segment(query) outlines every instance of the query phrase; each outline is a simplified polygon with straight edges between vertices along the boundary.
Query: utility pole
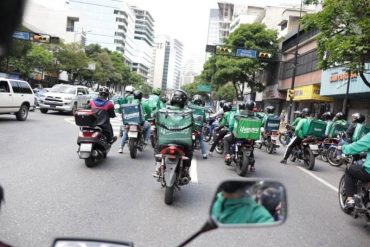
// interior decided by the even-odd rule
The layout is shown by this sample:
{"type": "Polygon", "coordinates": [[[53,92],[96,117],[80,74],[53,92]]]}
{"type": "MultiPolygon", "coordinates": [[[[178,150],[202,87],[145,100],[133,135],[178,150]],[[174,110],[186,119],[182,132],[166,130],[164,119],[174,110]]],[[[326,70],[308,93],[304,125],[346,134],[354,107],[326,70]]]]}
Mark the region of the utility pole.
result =
{"type": "Polygon", "coordinates": [[[345,97],[343,102],[342,111],[347,118],[348,108],[347,110],[348,98],[349,91],[351,79],[351,70],[348,70],[347,72],[348,78],[347,83],[347,87],[345,97]]]}
{"type": "MultiPolygon", "coordinates": [[[[301,0],[300,11],[298,26],[297,36],[297,40],[295,48],[294,59],[293,71],[292,75],[291,90],[294,90],[296,73],[296,70],[298,62],[298,53],[300,34],[300,20],[301,18],[303,1],[301,0]]],[[[290,98],[289,108],[288,117],[288,121],[292,120],[291,119],[293,108],[293,98],[290,98]]]]}

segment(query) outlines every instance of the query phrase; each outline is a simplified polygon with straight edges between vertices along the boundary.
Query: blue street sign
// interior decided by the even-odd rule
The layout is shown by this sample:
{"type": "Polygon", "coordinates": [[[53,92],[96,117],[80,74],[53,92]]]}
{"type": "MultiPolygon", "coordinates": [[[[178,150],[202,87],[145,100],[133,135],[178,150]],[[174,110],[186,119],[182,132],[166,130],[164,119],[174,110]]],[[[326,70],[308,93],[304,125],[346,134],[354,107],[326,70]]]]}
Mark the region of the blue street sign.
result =
{"type": "Polygon", "coordinates": [[[257,51],[255,50],[249,50],[238,48],[236,51],[236,56],[239,57],[243,57],[256,58],[257,56],[257,51]]]}
{"type": "Polygon", "coordinates": [[[28,32],[14,32],[13,34],[13,38],[23,40],[30,40],[30,33],[28,32]]]}

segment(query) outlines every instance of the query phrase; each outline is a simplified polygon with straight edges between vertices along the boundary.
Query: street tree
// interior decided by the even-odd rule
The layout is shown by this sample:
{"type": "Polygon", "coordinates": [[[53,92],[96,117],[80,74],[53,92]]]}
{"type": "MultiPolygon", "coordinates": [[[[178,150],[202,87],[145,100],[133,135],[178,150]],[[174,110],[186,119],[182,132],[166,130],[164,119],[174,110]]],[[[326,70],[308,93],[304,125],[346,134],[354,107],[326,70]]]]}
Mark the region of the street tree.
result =
{"type": "Polygon", "coordinates": [[[366,62],[370,62],[370,7],[369,0],[357,0],[353,1],[343,0],[305,0],[305,4],[317,4],[322,3],[322,11],[312,14],[308,14],[303,17],[302,22],[305,28],[317,28],[320,32],[317,37],[318,45],[317,49],[320,68],[325,70],[331,67],[340,65],[345,66],[350,72],[358,73],[366,85],[370,88],[370,83],[364,75],[370,71],[365,68],[366,62]]]}
{"type": "Polygon", "coordinates": [[[97,83],[101,85],[107,86],[107,83],[110,82],[111,77],[114,72],[114,67],[109,55],[106,51],[103,51],[96,56],[96,61],[95,59],[96,65],[96,69],[94,73],[94,78],[97,83]]]}
{"type": "Polygon", "coordinates": [[[228,83],[222,86],[217,90],[216,95],[217,100],[224,100],[232,102],[235,98],[236,97],[236,93],[232,84],[228,83]]]}

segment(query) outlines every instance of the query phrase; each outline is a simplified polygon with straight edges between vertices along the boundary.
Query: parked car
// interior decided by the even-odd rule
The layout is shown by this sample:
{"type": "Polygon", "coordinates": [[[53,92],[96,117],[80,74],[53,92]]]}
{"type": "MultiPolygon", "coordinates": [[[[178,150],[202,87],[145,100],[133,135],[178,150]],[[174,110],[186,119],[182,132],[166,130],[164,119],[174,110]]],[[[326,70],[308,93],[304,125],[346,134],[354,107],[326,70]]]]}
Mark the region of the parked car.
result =
{"type": "Polygon", "coordinates": [[[41,88],[43,89],[38,89],[36,93],[34,89],[35,95],[35,105],[38,106],[39,106],[39,103],[41,99],[42,101],[45,97],[45,93],[49,92],[52,89],[50,88],[41,88]]]}
{"type": "Polygon", "coordinates": [[[0,114],[15,114],[17,120],[21,121],[25,121],[28,116],[28,112],[34,110],[35,106],[35,97],[31,87],[26,81],[3,78],[0,78],[0,114]]]}
{"type": "Polygon", "coordinates": [[[80,108],[84,108],[90,99],[89,95],[88,88],[84,86],[80,86],[64,84],[56,84],[51,88],[50,92],[44,93],[44,99],[40,99],[39,105],[41,113],[46,113],[50,110],[62,112],[69,112],[74,114],[76,110],[80,108]]]}

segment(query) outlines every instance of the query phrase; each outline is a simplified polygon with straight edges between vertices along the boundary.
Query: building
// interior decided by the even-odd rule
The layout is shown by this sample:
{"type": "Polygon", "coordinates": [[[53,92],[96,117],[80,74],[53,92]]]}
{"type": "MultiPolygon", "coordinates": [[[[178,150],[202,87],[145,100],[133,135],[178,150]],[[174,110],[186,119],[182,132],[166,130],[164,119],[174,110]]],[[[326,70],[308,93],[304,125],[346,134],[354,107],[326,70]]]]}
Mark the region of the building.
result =
{"type": "Polygon", "coordinates": [[[84,46],[86,43],[86,33],[87,29],[86,22],[86,18],[79,10],[71,10],[65,1],[55,1],[51,5],[49,1],[43,0],[29,0],[23,16],[23,20],[22,25],[31,31],[42,34],[46,34],[58,37],[68,43],[73,42],[81,42],[84,46]]]}
{"type": "Polygon", "coordinates": [[[208,27],[207,44],[211,45],[215,45],[220,44],[219,31],[219,10],[217,9],[210,9],[210,11],[209,22],[208,27]]]}
{"type": "Polygon", "coordinates": [[[135,16],[134,12],[124,0],[68,0],[67,2],[71,10],[77,10],[81,12],[84,17],[86,17],[86,26],[83,31],[86,32],[86,44],[97,44],[112,51],[117,51],[123,54],[124,57],[127,64],[131,66],[135,58],[134,36],[135,30],[135,16]]]}
{"type": "Polygon", "coordinates": [[[154,20],[150,13],[146,10],[140,9],[132,5],[131,8],[135,14],[135,31],[134,40],[135,56],[132,63],[132,70],[136,72],[143,77],[145,81],[149,83],[153,81],[151,77],[150,69],[152,68],[153,59],[154,37],[154,20]]]}
{"type": "Polygon", "coordinates": [[[153,78],[153,88],[160,88],[164,91],[171,91],[180,87],[180,78],[182,65],[183,49],[183,44],[179,40],[175,39],[171,39],[170,37],[164,35],[156,38],[156,41],[154,55],[153,78]]]}

